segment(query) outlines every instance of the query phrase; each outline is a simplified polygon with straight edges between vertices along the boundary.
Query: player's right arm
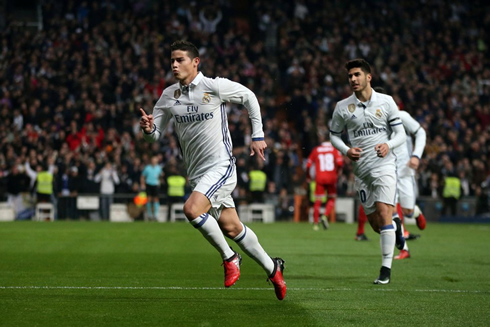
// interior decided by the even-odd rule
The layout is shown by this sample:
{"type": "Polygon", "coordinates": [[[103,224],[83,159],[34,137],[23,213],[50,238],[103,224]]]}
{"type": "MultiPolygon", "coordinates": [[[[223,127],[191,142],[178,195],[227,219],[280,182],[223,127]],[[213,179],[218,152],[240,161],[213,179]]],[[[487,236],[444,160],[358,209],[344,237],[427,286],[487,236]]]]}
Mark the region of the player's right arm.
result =
{"type": "Polygon", "coordinates": [[[306,177],[308,184],[311,180],[310,171],[311,166],[312,166],[316,159],[317,153],[317,147],[315,147],[308,157],[306,167],[306,177]]]}
{"type": "Polygon", "coordinates": [[[143,138],[148,142],[152,143],[158,140],[168,124],[168,123],[172,117],[170,110],[170,108],[165,106],[165,90],[164,92],[154,107],[152,114],[147,114],[143,108],[140,108],[141,117],[140,122],[140,126],[143,132],[143,138]]]}
{"type": "Polygon", "coordinates": [[[343,158],[341,154],[338,150],[334,150],[334,155],[336,167],[339,172],[343,166],[343,158]]]}
{"type": "Polygon", "coordinates": [[[337,104],[333,114],[330,131],[330,139],[333,146],[337,149],[343,154],[348,156],[351,160],[355,161],[359,161],[362,149],[356,147],[352,148],[348,147],[342,139],[341,134],[344,129],[345,125],[345,121],[340,113],[339,105],[337,104]]]}

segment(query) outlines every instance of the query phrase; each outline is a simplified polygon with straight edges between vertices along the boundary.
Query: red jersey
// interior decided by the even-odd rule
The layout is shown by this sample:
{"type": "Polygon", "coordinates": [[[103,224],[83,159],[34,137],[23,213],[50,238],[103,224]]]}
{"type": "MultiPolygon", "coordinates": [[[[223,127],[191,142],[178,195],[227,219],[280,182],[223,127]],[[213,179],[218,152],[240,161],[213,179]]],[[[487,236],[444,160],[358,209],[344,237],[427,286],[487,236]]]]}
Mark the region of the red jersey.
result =
{"type": "Polygon", "coordinates": [[[324,142],[319,146],[315,147],[308,158],[307,163],[307,175],[309,175],[310,168],[314,163],[315,167],[315,179],[316,183],[327,184],[337,183],[337,172],[339,168],[343,166],[343,159],[341,154],[338,150],[334,148],[330,142],[324,142]]]}

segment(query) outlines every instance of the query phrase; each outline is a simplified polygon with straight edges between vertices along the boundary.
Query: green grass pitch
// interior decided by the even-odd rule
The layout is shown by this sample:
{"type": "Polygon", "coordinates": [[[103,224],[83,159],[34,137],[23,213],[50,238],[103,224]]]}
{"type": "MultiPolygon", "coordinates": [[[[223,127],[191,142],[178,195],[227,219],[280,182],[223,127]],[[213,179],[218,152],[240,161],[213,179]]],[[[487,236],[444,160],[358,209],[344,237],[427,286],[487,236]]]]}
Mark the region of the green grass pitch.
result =
{"type": "MultiPolygon", "coordinates": [[[[203,238],[199,232],[186,223],[121,223],[61,222],[16,222],[0,224],[0,326],[292,326],[490,326],[490,226],[473,224],[429,224],[420,239],[409,242],[412,258],[393,263],[391,284],[382,286],[372,284],[379,271],[381,261],[378,235],[368,230],[369,242],[354,242],[356,225],[334,224],[326,231],[313,231],[311,225],[304,223],[248,224],[256,233],[269,255],[282,257],[286,262],[285,277],[289,290],[284,301],[277,300],[264,272],[253,260],[243,255],[241,279],[230,290],[223,287],[223,272],[219,255],[203,238]]],[[[410,231],[420,233],[413,225],[410,231]]],[[[230,241],[235,250],[241,250],[230,241]]]]}

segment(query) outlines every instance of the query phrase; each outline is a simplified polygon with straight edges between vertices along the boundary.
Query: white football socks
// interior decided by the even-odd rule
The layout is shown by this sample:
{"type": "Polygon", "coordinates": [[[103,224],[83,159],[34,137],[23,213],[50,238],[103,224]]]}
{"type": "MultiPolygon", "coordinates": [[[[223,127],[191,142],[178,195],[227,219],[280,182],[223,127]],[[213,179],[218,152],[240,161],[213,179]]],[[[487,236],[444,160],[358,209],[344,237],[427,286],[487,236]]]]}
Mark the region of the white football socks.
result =
{"type": "Polygon", "coordinates": [[[419,216],[421,213],[421,211],[418,205],[415,205],[413,215],[414,218],[420,217],[419,216]]]}
{"type": "Polygon", "coordinates": [[[380,243],[382,258],[382,266],[386,267],[391,269],[392,263],[395,244],[395,227],[392,225],[386,225],[381,228],[380,233],[380,243]]]}
{"type": "Polygon", "coordinates": [[[256,235],[251,229],[242,224],[243,229],[233,240],[237,243],[244,252],[253,259],[264,269],[268,276],[270,276],[274,270],[274,262],[265,251],[260,244],[256,235]]]}
{"type": "Polygon", "coordinates": [[[202,234],[208,241],[212,245],[216,248],[221,255],[223,260],[229,259],[235,254],[228,244],[215,218],[207,213],[205,213],[191,221],[191,224],[202,233],[202,234]]]}

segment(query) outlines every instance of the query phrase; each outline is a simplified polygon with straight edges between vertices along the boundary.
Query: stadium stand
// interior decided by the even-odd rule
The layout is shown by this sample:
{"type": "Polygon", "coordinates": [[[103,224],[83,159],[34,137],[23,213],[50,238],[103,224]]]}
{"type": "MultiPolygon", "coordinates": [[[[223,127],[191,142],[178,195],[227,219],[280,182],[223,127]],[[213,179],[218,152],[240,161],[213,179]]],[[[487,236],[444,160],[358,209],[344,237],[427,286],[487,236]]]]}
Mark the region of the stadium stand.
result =
{"type": "MultiPolygon", "coordinates": [[[[490,135],[490,72],[489,57],[490,6],[484,1],[414,1],[410,2],[322,1],[193,1],[189,2],[129,0],[101,1],[45,1],[36,8],[35,23],[23,24],[14,7],[2,8],[0,43],[0,201],[12,200],[21,193],[30,193],[30,184],[24,179],[23,163],[28,161],[33,165],[56,156],[56,204],[62,207],[65,202],[61,191],[74,175],[65,173],[77,170],[77,193],[92,194],[100,191],[93,177],[109,161],[113,163],[122,182],[116,187],[115,202],[118,194],[137,194],[142,169],[152,155],[159,155],[163,164],[173,163],[181,166],[179,147],[171,127],[156,144],[143,143],[139,127],[139,106],[150,111],[164,88],[175,82],[169,67],[169,45],[176,39],[186,38],[197,45],[206,64],[199,67],[205,75],[226,77],[246,85],[256,93],[262,106],[265,133],[268,146],[264,170],[268,177],[267,195],[279,198],[284,194],[292,194],[306,157],[317,143],[317,130],[326,131],[336,102],[350,94],[343,66],[344,62],[355,57],[363,57],[373,64],[373,85],[384,87],[394,98],[401,110],[409,111],[427,131],[427,146],[417,177],[420,195],[441,200],[444,176],[457,173],[462,183],[463,197],[476,199],[475,214],[490,213],[490,169],[489,165],[490,135]],[[21,176],[11,173],[17,166],[21,176]]],[[[247,147],[251,141],[247,110],[228,104],[229,126],[239,167],[245,174],[251,165],[247,147]]],[[[338,187],[339,195],[352,196],[352,166],[347,159],[338,187]]],[[[246,178],[237,184],[236,197],[247,201],[246,178]]]]}

